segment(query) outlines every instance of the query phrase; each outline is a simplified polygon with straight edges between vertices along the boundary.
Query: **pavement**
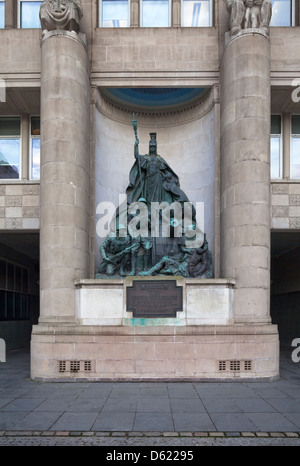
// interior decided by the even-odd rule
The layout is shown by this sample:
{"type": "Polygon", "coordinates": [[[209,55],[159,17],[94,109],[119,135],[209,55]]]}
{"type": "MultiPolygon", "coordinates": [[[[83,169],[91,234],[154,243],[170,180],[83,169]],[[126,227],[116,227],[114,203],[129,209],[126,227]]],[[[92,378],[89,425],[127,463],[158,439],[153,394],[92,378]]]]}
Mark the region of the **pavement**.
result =
{"type": "Polygon", "coordinates": [[[6,363],[0,363],[0,446],[111,446],[115,447],[142,446],[160,447],[173,446],[270,446],[300,446],[300,363],[293,362],[291,356],[292,350],[282,351],[280,361],[280,377],[275,381],[199,382],[60,382],[39,382],[30,380],[30,350],[8,351],[6,363]]]}

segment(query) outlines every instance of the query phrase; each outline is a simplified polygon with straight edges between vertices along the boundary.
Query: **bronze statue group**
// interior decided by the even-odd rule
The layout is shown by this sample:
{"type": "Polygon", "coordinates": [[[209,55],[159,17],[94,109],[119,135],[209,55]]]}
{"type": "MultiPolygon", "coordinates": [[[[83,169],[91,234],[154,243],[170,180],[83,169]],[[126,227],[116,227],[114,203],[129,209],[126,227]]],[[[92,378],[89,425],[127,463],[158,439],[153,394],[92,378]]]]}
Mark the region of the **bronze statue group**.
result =
{"type": "MultiPolygon", "coordinates": [[[[109,234],[100,246],[102,261],[98,269],[97,278],[121,276],[136,276],[167,275],[197,278],[213,278],[212,255],[208,247],[206,235],[202,234],[200,243],[191,241],[195,239],[197,228],[195,210],[192,206],[191,219],[187,224],[169,216],[170,228],[168,237],[162,237],[161,232],[156,236],[152,236],[153,229],[151,204],[171,206],[175,203],[183,212],[185,203],[189,202],[188,198],[180,188],[179,178],[168,164],[157,152],[156,133],[150,133],[149,154],[139,155],[139,141],[137,135],[137,120],[131,119],[136,138],[134,148],[135,161],[130,171],[129,178],[129,184],[126,190],[128,207],[136,203],[142,207],[147,228],[141,232],[137,229],[133,230],[130,226],[135,214],[128,209],[116,213],[116,229],[109,234]],[[174,234],[178,222],[182,234],[174,234]]],[[[159,227],[164,220],[161,212],[159,219],[159,227]]]]}

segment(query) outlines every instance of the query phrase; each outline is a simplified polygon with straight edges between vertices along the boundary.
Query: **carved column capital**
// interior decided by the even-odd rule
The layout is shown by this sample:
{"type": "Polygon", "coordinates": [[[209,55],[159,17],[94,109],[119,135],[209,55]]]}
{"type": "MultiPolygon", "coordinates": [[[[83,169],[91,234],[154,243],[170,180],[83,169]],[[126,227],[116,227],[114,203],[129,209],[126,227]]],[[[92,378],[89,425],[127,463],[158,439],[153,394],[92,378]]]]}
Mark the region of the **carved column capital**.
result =
{"type": "Polygon", "coordinates": [[[244,29],[257,29],[268,36],[269,32],[269,26],[272,14],[272,5],[271,0],[225,0],[227,10],[230,15],[230,25],[231,35],[234,36],[244,29]]]}
{"type": "Polygon", "coordinates": [[[58,30],[64,30],[79,33],[80,29],[79,22],[83,15],[81,3],[81,0],[44,0],[40,8],[40,18],[43,34],[49,31],[58,30]]]}

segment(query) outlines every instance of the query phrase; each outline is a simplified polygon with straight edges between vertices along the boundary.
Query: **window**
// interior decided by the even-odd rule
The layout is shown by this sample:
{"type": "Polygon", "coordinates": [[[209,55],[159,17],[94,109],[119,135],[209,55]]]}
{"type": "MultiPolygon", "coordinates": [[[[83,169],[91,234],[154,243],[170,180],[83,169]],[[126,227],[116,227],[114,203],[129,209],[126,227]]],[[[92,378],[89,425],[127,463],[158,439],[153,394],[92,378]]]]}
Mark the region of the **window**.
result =
{"type": "Polygon", "coordinates": [[[212,0],[182,0],[182,26],[191,27],[207,27],[212,25],[212,0]]]}
{"type": "Polygon", "coordinates": [[[4,1],[0,1],[0,28],[4,28],[5,26],[5,3],[4,1]]]}
{"type": "Polygon", "coordinates": [[[31,122],[30,129],[31,133],[30,138],[30,179],[40,179],[40,117],[31,117],[31,122]]]}
{"type": "Polygon", "coordinates": [[[141,0],[141,27],[166,27],[170,26],[171,21],[170,20],[171,9],[169,0],[141,0]]]}
{"type": "Polygon", "coordinates": [[[29,319],[28,271],[26,267],[17,264],[0,258],[0,320],[20,320],[29,319]]]}
{"type": "Polygon", "coordinates": [[[0,117],[0,178],[3,179],[20,179],[20,164],[21,142],[20,144],[21,136],[21,132],[20,117],[0,117]]]}
{"type": "Polygon", "coordinates": [[[291,124],[291,143],[290,164],[290,178],[300,178],[300,115],[292,115],[291,124]]]}
{"type": "Polygon", "coordinates": [[[39,12],[42,1],[30,0],[19,0],[19,28],[41,28],[39,16],[39,12]]]}
{"type": "Polygon", "coordinates": [[[129,0],[102,0],[101,4],[100,13],[100,19],[99,24],[103,27],[129,27],[129,0]]]}
{"type": "Polygon", "coordinates": [[[272,0],[272,16],[270,26],[291,26],[295,25],[295,0],[272,0]]]}
{"type": "Polygon", "coordinates": [[[282,178],[282,147],[281,124],[281,115],[271,115],[271,130],[270,151],[270,155],[271,161],[270,159],[271,171],[271,179],[278,179],[282,178]]]}
{"type": "Polygon", "coordinates": [[[25,115],[22,117],[0,117],[0,179],[22,179],[40,180],[40,116],[34,116],[30,117],[25,115]],[[24,142],[21,141],[24,136],[24,142]]]}

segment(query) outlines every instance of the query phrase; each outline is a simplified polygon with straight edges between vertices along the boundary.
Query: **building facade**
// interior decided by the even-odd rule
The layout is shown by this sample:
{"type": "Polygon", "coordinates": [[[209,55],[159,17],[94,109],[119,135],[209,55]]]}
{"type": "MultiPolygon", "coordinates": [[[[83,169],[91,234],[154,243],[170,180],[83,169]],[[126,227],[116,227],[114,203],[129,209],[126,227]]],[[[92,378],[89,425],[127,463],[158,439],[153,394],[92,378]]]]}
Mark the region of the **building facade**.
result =
{"type": "Polygon", "coordinates": [[[55,11],[54,1],[5,0],[0,3],[0,244],[1,278],[0,336],[12,350],[31,342],[31,376],[36,379],[87,378],[92,380],[254,378],[275,378],[279,372],[279,347],[300,336],[300,275],[298,259],[300,252],[300,9],[295,0],[264,0],[258,12],[244,1],[204,0],[90,0],[80,3],[60,0],[58,8],[73,8],[63,24],[46,11],[43,16],[41,5],[49,2],[50,13],[55,11]],[[183,293],[183,312],[172,319],[135,319],[126,307],[126,297],[135,277],[95,279],[101,259],[100,247],[109,229],[100,228],[103,215],[110,205],[119,206],[123,199],[134,158],[134,135],[131,124],[133,114],[138,115],[138,135],[141,153],[148,153],[149,133],[156,132],[159,152],[179,176],[181,187],[198,210],[213,258],[214,277],[209,279],[175,278],[183,293]],[[243,23],[235,30],[238,15],[231,4],[241,5],[243,23]],[[262,10],[272,5],[272,17],[264,25],[262,10]]]}

